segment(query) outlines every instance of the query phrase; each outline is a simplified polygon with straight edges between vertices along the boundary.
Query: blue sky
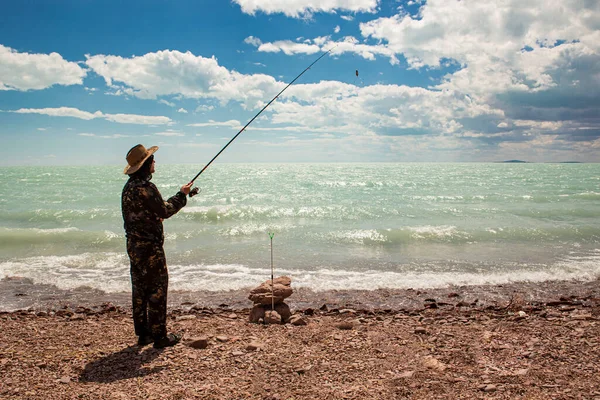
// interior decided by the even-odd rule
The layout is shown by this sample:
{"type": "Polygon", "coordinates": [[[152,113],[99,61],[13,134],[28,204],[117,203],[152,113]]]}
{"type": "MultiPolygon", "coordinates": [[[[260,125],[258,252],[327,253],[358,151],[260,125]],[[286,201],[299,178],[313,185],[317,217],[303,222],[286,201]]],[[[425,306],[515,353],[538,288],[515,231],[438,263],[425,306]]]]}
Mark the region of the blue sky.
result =
{"type": "Polygon", "coordinates": [[[600,3],[592,0],[549,1],[545,0],[441,0],[419,1],[373,0],[67,1],[11,1],[3,5],[0,39],[0,165],[121,165],[129,148],[138,143],[161,146],[156,160],[165,163],[207,163],[273,96],[323,52],[337,46],[271,105],[220,157],[218,162],[346,162],[491,161],[518,159],[543,162],[562,161],[600,162],[600,3]]]}

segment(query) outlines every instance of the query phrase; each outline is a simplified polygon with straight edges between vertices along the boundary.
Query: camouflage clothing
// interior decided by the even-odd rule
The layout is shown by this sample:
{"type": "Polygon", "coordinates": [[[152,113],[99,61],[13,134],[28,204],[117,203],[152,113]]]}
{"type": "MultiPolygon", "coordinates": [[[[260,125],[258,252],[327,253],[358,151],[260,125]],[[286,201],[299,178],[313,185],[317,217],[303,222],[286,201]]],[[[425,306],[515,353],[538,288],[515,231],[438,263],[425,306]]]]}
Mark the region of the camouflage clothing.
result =
{"type": "Polygon", "coordinates": [[[127,240],[127,251],[130,259],[132,287],[133,315],[135,333],[139,336],[152,336],[155,340],[166,336],[166,312],[168,281],[168,273],[163,245],[164,239],[162,219],[169,218],[180,210],[186,203],[186,197],[181,191],[165,202],[154,184],[150,182],[151,175],[142,179],[134,177],[130,177],[122,192],[122,210],[127,240]]]}

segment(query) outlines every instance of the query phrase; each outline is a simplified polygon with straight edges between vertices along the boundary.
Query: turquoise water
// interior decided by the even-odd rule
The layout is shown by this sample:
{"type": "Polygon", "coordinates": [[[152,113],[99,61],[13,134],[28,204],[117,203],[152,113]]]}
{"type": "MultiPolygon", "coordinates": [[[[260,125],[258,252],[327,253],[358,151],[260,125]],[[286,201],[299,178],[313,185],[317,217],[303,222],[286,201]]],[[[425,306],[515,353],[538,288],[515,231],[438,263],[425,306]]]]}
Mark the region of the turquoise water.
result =
{"type": "MultiPolygon", "coordinates": [[[[249,286],[270,277],[270,244],[268,232],[275,232],[273,244],[275,273],[291,275],[295,284],[319,290],[423,287],[563,279],[594,279],[600,276],[600,164],[420,164],[214,164],[196,181],[202,190],[180,213],[165,222],[166,244],[171,290],[226,290],[249,286]]],[[[119,198],[126,179],[120,166],[102,167],[0,167],[0,276],[24,276],[40,283],[51,283],[65,289],[85,285],[112,292],[129,290],[129,275],[119,198]]],[[[153,181],[166,199],[203,167],[199,165],[158,165],[153,181]]]]}

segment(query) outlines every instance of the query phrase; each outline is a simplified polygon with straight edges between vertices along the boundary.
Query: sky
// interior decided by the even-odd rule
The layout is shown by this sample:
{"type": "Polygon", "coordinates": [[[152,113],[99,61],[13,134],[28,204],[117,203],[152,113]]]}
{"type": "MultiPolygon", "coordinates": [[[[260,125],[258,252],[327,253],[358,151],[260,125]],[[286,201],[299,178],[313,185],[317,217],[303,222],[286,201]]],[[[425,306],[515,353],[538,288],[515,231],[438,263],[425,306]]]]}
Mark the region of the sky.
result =
{"type": "Polygon", "coordinates": [[[271,99],[324,52],[330,51],[271,104],[221,155],[217,162],[484,162],[518,159],[536,162],[600,162],[600,2],[596,0],[175,0],[165,1],[23,0],[3,3],[0,30],[0,165],[126,165],[125,155],[134,144],[159,145],[156,162],[205,164],[271,99]]]}

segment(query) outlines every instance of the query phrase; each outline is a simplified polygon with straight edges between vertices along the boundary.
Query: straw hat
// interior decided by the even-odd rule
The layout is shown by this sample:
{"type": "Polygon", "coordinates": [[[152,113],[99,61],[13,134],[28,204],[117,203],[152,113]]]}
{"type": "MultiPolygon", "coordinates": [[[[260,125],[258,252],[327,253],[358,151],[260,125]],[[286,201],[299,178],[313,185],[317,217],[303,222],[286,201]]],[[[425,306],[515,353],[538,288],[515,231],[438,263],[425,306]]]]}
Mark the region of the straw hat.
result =
{"type": "Polygon", "coordinates": [[[124,170],[124,174],[128,174],[127,175],[135,173],[143,164],[146,160],[158,150],[158,146],[153,146],[148,149],[145,148],[142,144],[138,144],[129,150],[127,154],[126,159],[128,163],[124,170]]]}

